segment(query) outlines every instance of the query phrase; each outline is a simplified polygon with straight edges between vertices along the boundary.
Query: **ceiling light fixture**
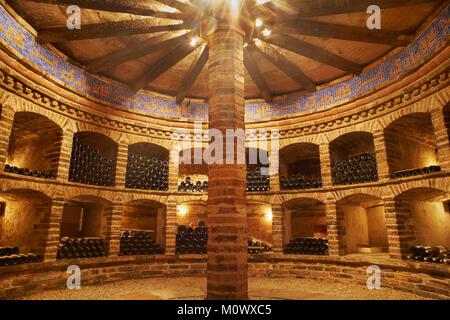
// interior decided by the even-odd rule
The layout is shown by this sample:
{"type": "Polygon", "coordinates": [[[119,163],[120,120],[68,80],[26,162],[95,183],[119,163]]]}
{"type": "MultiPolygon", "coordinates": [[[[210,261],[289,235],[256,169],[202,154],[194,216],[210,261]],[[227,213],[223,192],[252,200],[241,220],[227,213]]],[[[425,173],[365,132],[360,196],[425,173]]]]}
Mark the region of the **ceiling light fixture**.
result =
{"type": "Polygon", "coordinates": [[[193,47],[195,47],[197,44],[199,40],[199,38],[197,37],[193,37],[190,42],[190,45],[193,47]]]}
{"type": "Polygon", "coordinates": [[[264,37],[269,37],[271,34],[271,30],[266,28],[261,32],[264,37]]]}
{"type": "Polygon", "coordinates": [[[261,19],[257,18],[255,22],[255,26],[258,28],[262,26],[263,25],[263,21],[261,19]]]}
{"type": "Polygon", "coordinates": [[[271,1],[272,0],[256,0],[256,2],[258,5],[262,5],[271,1]]]}

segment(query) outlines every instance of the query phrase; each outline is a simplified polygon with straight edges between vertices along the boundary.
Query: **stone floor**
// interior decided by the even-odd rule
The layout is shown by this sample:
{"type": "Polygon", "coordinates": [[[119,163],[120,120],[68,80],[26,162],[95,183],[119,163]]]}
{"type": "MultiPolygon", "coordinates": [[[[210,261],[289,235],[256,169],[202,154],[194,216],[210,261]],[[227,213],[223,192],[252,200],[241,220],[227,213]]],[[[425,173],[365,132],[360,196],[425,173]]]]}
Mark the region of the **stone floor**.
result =
{"type": "MultiPolygon", "coordinates": [[[[34,294],[22,299],[41,300],[69,300],[73,299],[88,300],[175,300],[180,299],[193,300],[204,299],[206,287],[206,278],[182,278],[152,278],[148,279],[123,281],[96,286],[86,286],[78,290],[52,290],[34,294]]],[[[251,299],[316,300],[418,300],[425,299],[412,294],[385,288],[377,290],[369,290],[364,286],[358,284],[317,281],[297,279],[250,278],[249,283],[249,294],[251,299]]]]}

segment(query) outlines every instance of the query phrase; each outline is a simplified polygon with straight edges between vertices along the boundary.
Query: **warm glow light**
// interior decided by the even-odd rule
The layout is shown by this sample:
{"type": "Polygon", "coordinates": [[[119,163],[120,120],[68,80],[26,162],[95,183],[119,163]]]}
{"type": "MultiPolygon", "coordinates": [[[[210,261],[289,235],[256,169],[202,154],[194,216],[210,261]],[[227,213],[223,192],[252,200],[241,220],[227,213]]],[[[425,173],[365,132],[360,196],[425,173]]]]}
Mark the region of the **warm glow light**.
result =
{"type": "Polygon", "coordinates": [[[243,48],[244,48],[248,47],[248,43],[244,43],[243,48]]]}
{"type": "Polygon", "coordinates": [[[231,12],[234,17],[237,17],[239,15],[240,7],[240,0],[229,0],[230,8],[231,12]]]}
{"type": "Polygon", "coordinates": [[[197,37],[193,37],[190,42],[190,45],[194,47],[195,46],[196,46],[199,40],[197,37]]]}
{"type": "Polygon", "coordinates": [[[255,22],[255,26],[258,28],[262,26],[263,25],[263,21],[261,19],[257,18],[255,22]]]}
{"type": "Polygon", "coordinates": [[[272,0],[256,0],[256,2],[258,5],[262,5],[271,1],[272,0]]]}
{"type": "Polygon", "coordinates": [[[269,37],[271,34],[271,30],[266,28],[262,31],[262,35],[265,37],[269,37]]]}
{"type": "Polygon", "coordinates": [[[264,220],[265,218],[266,222],[272,222],[273,217],[272,210],[271,208],[267,208],[265,211],[264,216],[264,220]]]}
{"type": "Polygon", "coordinates": [[[181,216],[185,216],[187,214],[188,210],[187,206],[183,205],[178,205],[177,208],[177,214],[181,216]]]}
{"type": "Polygon", "coordinates": [[[254,41],[257,46],[261,45],[261,40],[257,38],[255,38],[254,41]]]}
{"type": "Polygon", "coordinates": [[[176,13],[177,11],[178,10],[172,7],[166,6],[164,6],[161,11],[169,13],[176,13]]]}

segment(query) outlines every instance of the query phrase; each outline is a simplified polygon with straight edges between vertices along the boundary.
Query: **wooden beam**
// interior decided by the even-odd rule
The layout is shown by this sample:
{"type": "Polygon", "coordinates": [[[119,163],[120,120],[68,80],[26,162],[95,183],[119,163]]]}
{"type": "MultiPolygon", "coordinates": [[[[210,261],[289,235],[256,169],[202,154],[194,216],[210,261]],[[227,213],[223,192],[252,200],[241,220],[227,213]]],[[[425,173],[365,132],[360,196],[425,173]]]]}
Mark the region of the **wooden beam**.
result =
{"type": "Polygon", "coordinates": [[[160,60],[145,70],[142,76],[138,79],[132,84],[132,89],[137,91],[143,88],[148,84],[175,65],[196,49],[199,46],[193,46],[184,43],[178,46],[172,50],[160,60]]]}
{"type": "Polygon", "coordinates": [[[362,42],[382,44],[394,46],[407,46],[413,38],[410,36],[396,32],[381,30],[370,30],[365,27],[359,27],[335,24],[311,21],[303,20],[296,20],[294,21],[288,21],[284,23],[275,25],[275,29],[279,32],[286,33],[300,34],[304,35],[345,40],[362,42]]]}
{"type": "Polygon", "coordinates": [[[138,15],[151,16],[161,18],[181,20],[186,19],[186,15],[182,13],[173,13],[154,11],[145,1],[125,0],[29,0],[31,1],[41,3],[67,6],[72,5],[76,5],[81,8],[113,12],[128,13],[138,15]]]}
{"type": "Polygon", "coordinates": [[[268,86],[255,60],[254,49],[250,46],[244,47],[244,64],[250,75],[257,87],[266,102],[272,102],[272,95],[268,86]]]}
{"type": "Polygon", "coordinates": [[[78,40],[95,39],[107,37],[117,37],[148,33],[155,33],[168,31],[183,30],[190,29],[190,25],[186,23],[167,25],[155,25],[155,22],[153,18],[144,19],[117,21],[86,25],[82,25],[81,29],[77,29],[71,30],[66,27],[59,27],[39,30],[38,35],[38,41],[46,43],[51,43],[69,41],[78,40]]]}
{"type": "Polygon", "coordinates": [[[188,12],[194,10],[195,8],[191,5],[190,4],[181,2],[177,0],[156,0],[156,1],[161,3],[172,8],[174,8],[180,11],[181,12],[188,12]]]}
{"type": "Polygon", "coordinates": [[[255,4],[252,8],[252,12],[256,13],[278,15],[278,17],[282,16],[295,15],[300,18],[333,15],[360,12],[366,12],[368,7],[371,5],[377,5],[382,9],[394,8],[430,2],[434,2],[438,0],[352,0],[332,0],[310,1],[300,0],[288,1],[278,1],[277,3],[269,2],[262,5],[255,4]]]}
{"type": "Polygon", "coordinates": [[[268,60],[289,77],[298,83],[301,84],[304,89],[308,91],[314,91],[316,88],[314,82],[303,73],[301,69],[291,62],[277,50],[272,46],[263,42],[259,45],[254,45],[254,50],[259,54],[268,60]]]}
{"type": "Polygon", "coordinates": [[[362,70],[362,66],[321,48],[298,39],[281,33],[272,32],[271,36],[267,37],[259,37],[267,42],[309,58],[353,74],[359,74],[362,70]]]}
{"type": "Polygon", "coordinates": [[[172,48],[188,42],[192,35],[192,33],[188,33],[174,37],[169,33],[165,33],[151,38],[143,42],[137,44],[132,47],[127,47],[119,50],[90,62],[86,65],[86,69],[90,72],[95,73],[110,69],[125,62],[137,59],[150,53],[163,49],[172,48]]]}
{"type": "Polygon", "coordinates": [[[202,51],[199,54],[196,59],[192,64],[190,68],[177,91],[176,103],[181,104],[185,98],[188,92],[193,85],[206,64],[208,60],[209,54],[209,50],[206,45],[202,51]]]}

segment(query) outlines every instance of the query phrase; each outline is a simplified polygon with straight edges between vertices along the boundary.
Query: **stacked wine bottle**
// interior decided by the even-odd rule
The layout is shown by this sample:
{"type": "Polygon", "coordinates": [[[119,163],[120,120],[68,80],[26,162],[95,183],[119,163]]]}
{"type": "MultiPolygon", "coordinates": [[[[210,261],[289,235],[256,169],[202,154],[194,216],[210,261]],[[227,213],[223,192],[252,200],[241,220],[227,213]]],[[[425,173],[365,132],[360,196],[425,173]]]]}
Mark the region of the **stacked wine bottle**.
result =
{"type": "Polygon", "coordinates": [[[60,242],[58,247],[57,258],[60,259],[77,258],[100,257],[105,256],[105,243],[103,239],[99,238],[75,238],[63,237],[60,242]]]}
{"type": "Polygon", "coordinates": [[[200,181],[192,182],[191,177],[186,177],[185,180],[180,183],[178,187],[178,190],[182,192],[207,192],[208,190],[208,181],[200,181]]]}
{"type": "Polygon", "coordinates": [[[306,179],[300,174],[298,174],[288,178],[286,177],[281,177],[280,180],[280,188],[283,190],[293,190],[310,189],[321,188],[322,186],[322,181],[320,177],[311,179],[306,179]]]}
{"type": "Polygon", "coordinates": [[[5,164],[4,169],[5,172],[17,174],[26,176],[30,176],[40,178],[50,179],[54,179],[57,177],[52,173],[36,170],[31,170],[26,168],[22,168],[5,164]]]}
{"type": "Polygon", "coordinates": [[[155,242],[152,238],[150,232],[140,231],[122,231],[120,238],[120,251],[119,255],[141,255],[164,254],[164,248],[155,242]]]}
{"type": "Polygon", "coordinates": [[[31,253],[25,254],[20,254],[19,251],[20,251],[18,247],[0,247],[0,266],[8,266],[22,264],[42,261],[43,259],[42,255],[38,254],[31,253]]]}
{"type": "Polygon", "coordinates": [[[164,161],[150,156],[130,153],[129,152],[126,175],[126,188],[150,190],[168,190],[168,184],[169,166],[168,161],[164,161]]]}
{"type": "Polygon", "coordinates": [[[73,141],[73,145],[71,159],[69,174],[69,181],[92,185],[103,186],[114,186],[115,166],[114,161],[108,159],[103,156],[100,151],[88,145],[81,143],[79,139],[76,136],[73,141]]]}
{"type": "Polygon", "coordinates": [[[348,160],[341,161],[337,161],[332,168],[332,173],[333,183],[336,185],[341,185],[361,183],[378,181],[378,176],[376,158],[374,154],[362,154],[353,156],[348,160]]]}
{"type": "Polygon", "coordinates": [[[206,226],[202,224],[196,228],[188,227],[182,225],[178,227],[176,238],[176,254],[207,254],[207,246],[208,232],[206,226]]]}
{"type": "Polygon", "coordinates": [[[450,264],[450,253],[445,247],[441,246],[433,246],[435,247],[418,245],[411,247],[411,253],[406,258],[420,261],[436,263],[443,263],[450,264]]]}
{"type": "Polygon", "coordinates": [[[252,238],[248,238],[248,253],[251,254],[258,254],[272,251],[272,246],[271,246],[265,242],[261,241],[256,241],[253,239],[252,238]]]}
{"type": "Polygon", "coordinates": [[[298,254],[319,255],[328,255],[328,240],[321,238],[297,238],[290,241],[284,248],[284,254],[298,254]]]}
{"type": "Polygon", "coordinates": [[[247,169],[247,191],[251,192],[270,191],[270,180],[269,175],[264,175],[261,173],[261,169],[265,170],[268,168],[257,168],[254,170],[247,169]]]}
{"type": "Polygon", "coordinates": [[[433,165],[428,167],[412,169],[394,172],[394,178],[406,177],[418,175],[431,173],[433,172],[437,172],[441,171],[441,168],[442,167],[433,165]]]}

